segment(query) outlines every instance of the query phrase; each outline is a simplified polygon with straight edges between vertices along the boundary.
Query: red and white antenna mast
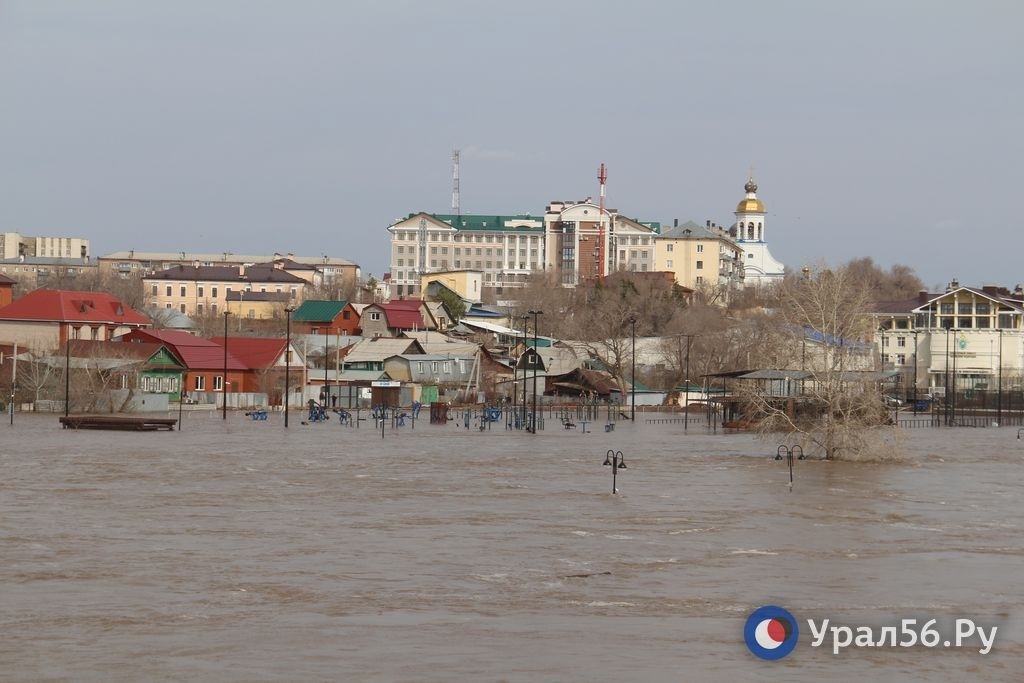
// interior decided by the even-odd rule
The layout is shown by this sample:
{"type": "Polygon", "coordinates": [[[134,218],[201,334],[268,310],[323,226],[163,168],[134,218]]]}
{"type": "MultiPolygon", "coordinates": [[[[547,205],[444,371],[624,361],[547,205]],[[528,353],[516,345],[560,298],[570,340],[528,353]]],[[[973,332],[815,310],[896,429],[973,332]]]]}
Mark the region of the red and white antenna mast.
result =
{"type": "Polygon", "coordinates": [[[460,175],[459,171],[460,161],[460,151],[456,149],[452,154],[453,174],[452,197],[452,213],[457,216],[461,216],[460,199],[460,175]]]}
{"type": "Polygon", "coordinates": [[[605,230],[604,232],[605,210],[605,187],[607,176],[605,164],[603,162],[599,168],[598,178],[600,186],[599,200],[600,204],[597,247],[596,251],[597,255],[597,276],[601,277],[605,275],[604,252],[605,230]]]}

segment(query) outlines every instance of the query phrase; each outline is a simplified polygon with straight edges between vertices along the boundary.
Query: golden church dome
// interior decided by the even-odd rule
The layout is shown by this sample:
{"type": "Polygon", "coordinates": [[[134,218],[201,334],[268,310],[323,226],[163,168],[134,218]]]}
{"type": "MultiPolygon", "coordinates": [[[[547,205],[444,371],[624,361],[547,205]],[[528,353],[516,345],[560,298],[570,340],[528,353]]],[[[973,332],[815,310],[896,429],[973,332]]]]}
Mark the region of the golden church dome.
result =
{"type": "Polygon", "coordinates": [[[764,204],[759,199],[753,198],[746,198],[737,203],[736,213],[765,213],[764,204]]]}

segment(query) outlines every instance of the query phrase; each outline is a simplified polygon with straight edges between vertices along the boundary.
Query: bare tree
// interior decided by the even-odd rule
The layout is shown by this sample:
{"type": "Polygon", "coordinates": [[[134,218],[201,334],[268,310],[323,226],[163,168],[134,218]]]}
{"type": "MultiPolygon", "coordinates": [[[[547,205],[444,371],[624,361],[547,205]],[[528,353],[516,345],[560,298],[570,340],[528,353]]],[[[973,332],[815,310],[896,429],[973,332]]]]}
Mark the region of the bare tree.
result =
{"type": "Polygon", "coordinates": [[[811,376],[800,380],[801,390],[794,395],[794,383],[787,379],[783,390],[766,391],[766,386],[745,382],[737,390],[750,417],[757,421],[762,435],[783,433],[820,449],[826,458],[858,459],[867,456],[871,445],[871,428],[884,423],[886,418],[884,406],[874,385],[859,378],[851,361],[866,339],[872,290],[855,268],[843,267],[833,270],[821,269],[798,278],[788,278],[780,288],[778,309],[766,334],[771,335],[780,351],[769,357],[775,362],[770,367],[797,371],[802,363],[811,376]],[[817,340],[812,353],[806,353],[807,335],[812,330],[817,340]]]}
{"type": "Polygon", "coordinates": [[[39,345],[32,345],[27,352],[19,353],[21,360],[17,360],[17,388],[27,391],[31,396],[33,402],[37,402],[45,396],[54,397],[58,376],[62,375],[55,368],[49,360],[52,356],[53,352],[45,350],[39,345]]]}

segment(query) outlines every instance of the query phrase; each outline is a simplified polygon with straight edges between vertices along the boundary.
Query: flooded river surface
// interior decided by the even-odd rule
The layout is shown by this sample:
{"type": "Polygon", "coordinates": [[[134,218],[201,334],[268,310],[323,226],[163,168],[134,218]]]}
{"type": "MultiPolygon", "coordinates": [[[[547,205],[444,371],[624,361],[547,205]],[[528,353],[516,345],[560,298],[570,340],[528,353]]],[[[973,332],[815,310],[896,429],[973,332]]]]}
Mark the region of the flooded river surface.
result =
{"type": "Polygon", "coordinates": [[[1013,429],[920,429],[899,432],[904,461],[884,464],[797,461],[791,490],[787,465],[771,458],[778,445],[743,434],[709,434],[692,426],[620,422],[613,432],[569,430],[551,424],[540,434],[417,424],[414,429],[341,428],[336,421],[304,426],[297,412],[286,431],[280,414],[262,421],[187,413],[181,431],[146,433],[60,430],[56,416],[20,415],[0,426],[0,677],[5,681],[73,680],[604,681],[1020,681],[1024,667],[1024,443],[1013,429]],[[988,655],[976,637],[961,647],[848,647],[834,655],[831,636],[818,648],[806,620],[873,629],[934,619],[944,638],[958,617],[998,631],[988,655]],[[795,615],[801,632],[794,652],[777,662],[758,659],[743,642],[746,616],[762,605],[780,605],[795,615]],[[619,470],[619,495],[611,494],[611,468],[602,466],[607,449],[621,450],[628,468],[619,470]]]}

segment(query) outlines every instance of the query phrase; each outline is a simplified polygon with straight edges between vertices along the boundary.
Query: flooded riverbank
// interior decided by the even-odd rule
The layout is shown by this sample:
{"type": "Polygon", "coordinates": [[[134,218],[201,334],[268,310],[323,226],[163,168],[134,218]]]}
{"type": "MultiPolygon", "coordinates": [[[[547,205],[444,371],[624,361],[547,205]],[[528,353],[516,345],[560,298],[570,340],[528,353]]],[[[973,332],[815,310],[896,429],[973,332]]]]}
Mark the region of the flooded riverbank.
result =
{"type": "Polygon", "coordinates": [[[143,434],[60,430],[55,416],[17,415],[14,426],[0,425],[0,600],[5,637],[0,644],[0,670],[12,680],[112,679],[456,681],[757,680],[1017,680],[1024,661],[1021,587],[1024,447],[1011,429],[920,429],[900,433],[905,460],[885,465],[797,461],[791,490],[785,462],[772,460],[777,445],[743,434],[714,435],[672,424],[619,423],[613,432],[550,429],[539,433],[465,430],[454,424],[374,431],[370,422],[355,430],[332,423],[283,427],[280,414],[256,423],[239,414],[187,414],[181,431],[143,434]],[[806,619],[875,626],[899,625],[901,618],[957,618],[1000,626],[992,653],[942,648],[812,648],[806,619]],[[743,620],[764,604],[784,605],[801,621],[801,640],[792,655],[775,663],[758,660],[743,645],[743,620]],[[602,466],[607,449],[622,450],[628,467],[618,472],[619,495],[611,495],[611,468],[602,466]]]}

